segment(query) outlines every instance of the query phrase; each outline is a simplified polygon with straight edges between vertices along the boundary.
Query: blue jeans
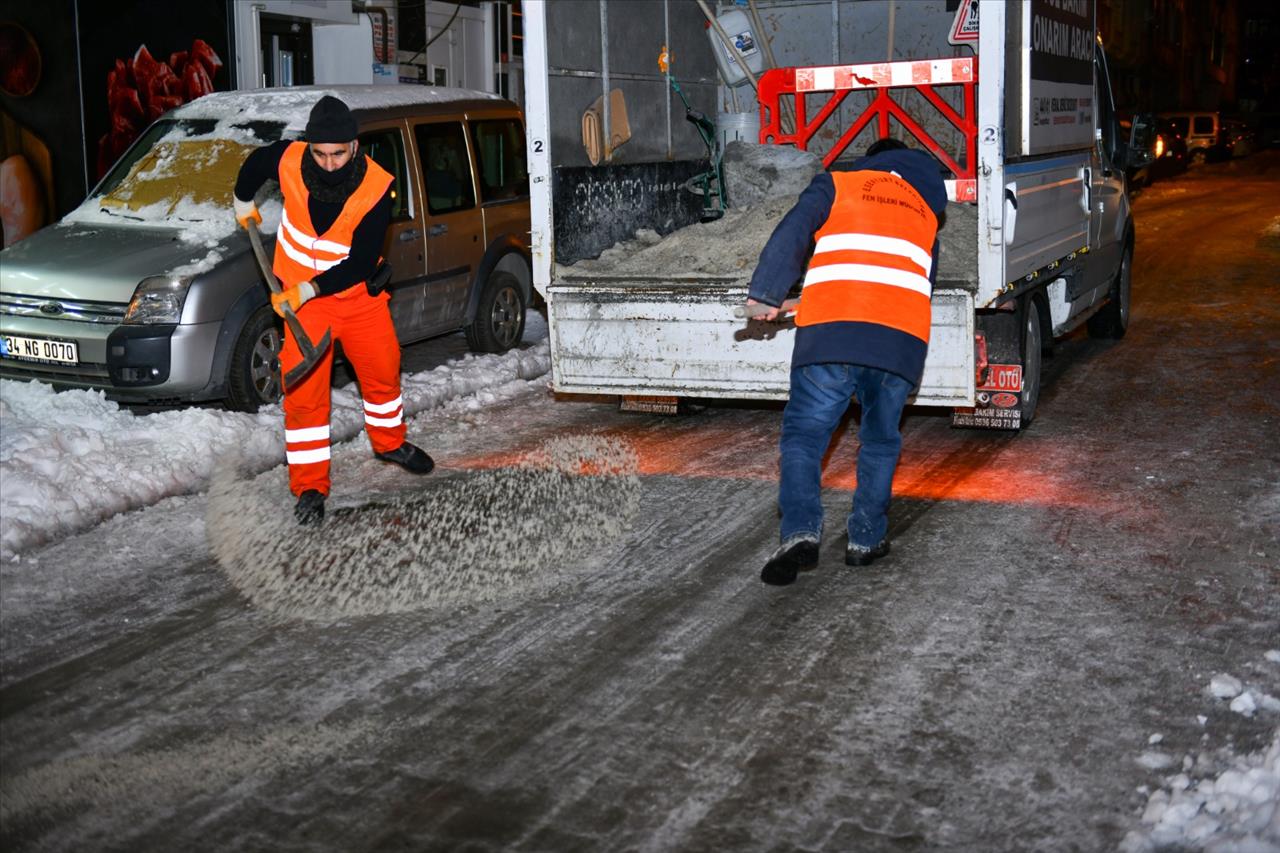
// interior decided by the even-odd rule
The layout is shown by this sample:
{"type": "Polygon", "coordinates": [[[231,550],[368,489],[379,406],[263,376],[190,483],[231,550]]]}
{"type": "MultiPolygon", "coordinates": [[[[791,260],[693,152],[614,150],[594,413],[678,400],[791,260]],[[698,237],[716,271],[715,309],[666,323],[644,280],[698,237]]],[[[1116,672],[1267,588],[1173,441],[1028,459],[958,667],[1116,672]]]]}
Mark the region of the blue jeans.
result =
{"type": "Polygon", "coordinates": [[[821,535],[823,520],[821,497],[821,465],[834,431],[855,395],[862,407],[857,468],[857,484],[847,522],[849,543],[864,548],[874,548],[886,535],[892,480],[902,446],[899,424],[912,384],[903,377],[874,368],[848,364],[828,363],[792,368],[790,398],[784,410],[780,442],[781,470],[779,497],[782,542],[800,534],[821,535]]]}

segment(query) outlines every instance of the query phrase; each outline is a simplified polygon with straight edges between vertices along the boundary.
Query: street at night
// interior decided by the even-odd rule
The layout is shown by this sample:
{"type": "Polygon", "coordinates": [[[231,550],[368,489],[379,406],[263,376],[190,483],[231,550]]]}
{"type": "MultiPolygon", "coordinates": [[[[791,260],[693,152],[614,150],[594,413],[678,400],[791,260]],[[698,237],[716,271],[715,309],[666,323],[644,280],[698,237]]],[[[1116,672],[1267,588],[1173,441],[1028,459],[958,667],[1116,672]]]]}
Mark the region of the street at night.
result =
{"type": "MultiPolygon", "coordinates": [[[[473,387],[409,420],[409,438],[434,454],[439,469],[420,481],[371,459],[363,436],[335,447],[331,519],[307,539],[305,566],[281,560],[269,541],[292,514],[281,464],[185,495],[148,464],[127,456],[109,477],[157,484],[119,503],[128,512],[45,533],[14,528],[0,572],[5,617],[0,625],[0,841],[7,850],[1150,850],[1162,808],[1275,759],[1280,711],[1280,232],[1280,153],[1273,149],[1157,182],[1136,197],[1131,326],[1118,342],[1072,333],[1047,358],[1035,422],[1022,433],[957,430],[940,410],[909,409],[890,518],[891,555],[862,570],[844,565],[842,525],[852,487],[857,433],[845,429],[827,456],[823,486],[828,525],[818,567],[784,589],[762,585],[758,572],[776,545],[779,404],[699,403],[677,417],[618,412],[617,401],[552,395],[542,339],[499,392],[473,387]],[[568,449],[609,465],[516,470],[515,462],[568,449]],[[395,549],[409,548],[394,577],[380,564],[377,584],[365,583],[365,548],[395,549]],[[463,499],[479,519],[461,536],[443,508],[463,499]]],[[[1219,807],[1214,826],[1165,820],[1165,837],[1192,849],[1254,837],[1253,850],[1277,849],[1274,768],[1255,810],[1219,807]]],[[[407,350],[406,373],[417,363],[466,375],[456,334],[407,350]]],[[[177,433],[218,412],[137,414],[177,433]]],[[[20,386],[5,382],[0,410],[13,417],[20,386]]]]}

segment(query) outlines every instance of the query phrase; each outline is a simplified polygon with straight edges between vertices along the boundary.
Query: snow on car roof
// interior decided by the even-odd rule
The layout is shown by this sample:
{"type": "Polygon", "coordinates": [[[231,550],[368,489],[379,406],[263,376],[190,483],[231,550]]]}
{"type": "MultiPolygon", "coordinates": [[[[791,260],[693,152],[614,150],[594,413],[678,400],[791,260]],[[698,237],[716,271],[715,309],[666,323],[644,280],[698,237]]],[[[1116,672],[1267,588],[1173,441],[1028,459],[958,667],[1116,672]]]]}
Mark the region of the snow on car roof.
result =
{"type": "Polygon", "coordinates": [[[179,118],[227,118],[232,112],[240,120],[284,120],[288,129],[303,130],[312,106],[324,95],[334,95],[355,111],[480,99],[503,100],[497,94],[461,88],[423,86],[414,84],[398,85],[371,85],[304,86],[210,93],[174,110],[171,116],[179,118]]]}

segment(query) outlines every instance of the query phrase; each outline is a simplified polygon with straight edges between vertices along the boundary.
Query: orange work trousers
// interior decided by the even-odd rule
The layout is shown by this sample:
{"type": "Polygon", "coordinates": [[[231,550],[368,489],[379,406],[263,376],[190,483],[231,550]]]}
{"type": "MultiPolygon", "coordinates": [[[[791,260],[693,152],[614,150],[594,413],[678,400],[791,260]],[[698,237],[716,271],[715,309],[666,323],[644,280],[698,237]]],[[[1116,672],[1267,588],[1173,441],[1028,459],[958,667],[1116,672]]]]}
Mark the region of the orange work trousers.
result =
{"type": "MultiPolygon", "coordinates": [[[[344,355],[355,371],[363,401],[367,434],[375,452],[388,452],[401,446],[405,439],[400,381],[400,349],[387,303],[391,297],[386,292],[372,298],[362,282],[337,294],[314,298],[304,304],[296,315],[312,343],[318,343],[329,328],[334,344],[341,343],[344,355]]],[[[330,399],[333,350],[331,346],[311,371],[293,387],[285,389],[284,403],[286,456],[289,468],[290,489],[295,496],[313,488],[328,496],[330,489],[330,399]]],[[[301,351],[287,323],[280,358],[282,376],[302,361],[301,351]]]]}

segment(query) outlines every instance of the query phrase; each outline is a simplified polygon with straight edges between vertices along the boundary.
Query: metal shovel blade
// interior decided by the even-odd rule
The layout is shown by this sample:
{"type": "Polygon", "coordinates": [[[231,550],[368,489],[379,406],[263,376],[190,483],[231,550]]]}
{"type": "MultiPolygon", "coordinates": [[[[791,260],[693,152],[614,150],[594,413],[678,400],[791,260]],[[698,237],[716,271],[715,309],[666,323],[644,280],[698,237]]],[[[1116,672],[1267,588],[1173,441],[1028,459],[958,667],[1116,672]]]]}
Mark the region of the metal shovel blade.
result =
{"type": "MultiPolygon", "coordinates": [[[[302,361],[284,375],[283,382],[286,389],[292,386],[305,377],[331,346],[331,329],[326,329],[319,344],[314,344],[308,336],[290,306],[286,304],[283,309],[284,319],[292,332],[302,354],[302,361]]],[[[246,226],[255,256],[265,281],[273,293],[281,293],[281,288],[269,264],[261,241],[260,234],[255,224],[250,223],[246,226]]]]}

